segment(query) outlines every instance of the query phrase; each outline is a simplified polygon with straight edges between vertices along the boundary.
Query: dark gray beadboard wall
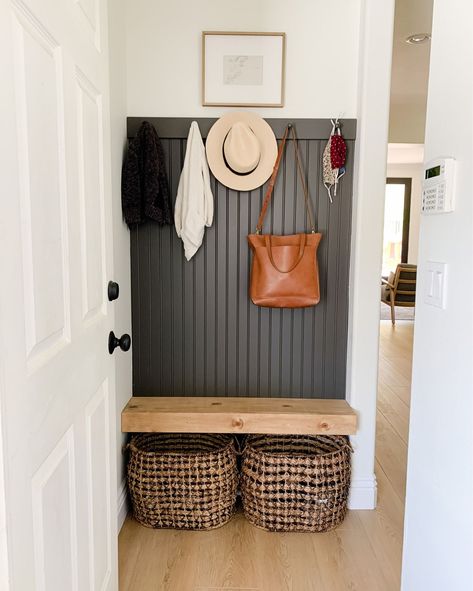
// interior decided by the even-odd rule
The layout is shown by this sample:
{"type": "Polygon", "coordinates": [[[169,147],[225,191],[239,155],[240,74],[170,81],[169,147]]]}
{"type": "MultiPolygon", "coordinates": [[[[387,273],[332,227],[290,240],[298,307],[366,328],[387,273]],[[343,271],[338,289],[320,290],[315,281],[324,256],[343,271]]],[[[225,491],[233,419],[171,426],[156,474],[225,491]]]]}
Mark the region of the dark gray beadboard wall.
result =
{"type": "MultiPolygon", "coordinates": [[[[343,131],[348,147],[347,173],[341,180],[337,196],[331,206],[322,179],[322,154],[331,130],[330,120],[294,120],[319,232],[323,234],[318,257],[320,267],[321,301],[316,307],[304,309],[267,309],[254,306],[248,298],[248,280],[251,259],[246,237],[254,231],[266,187],[249,192],[236,192],[225,187],[212,178],[215,206],[214,225],[206,231],[203,246],[189,263],[185,261],[182,244],[176,235],[174,227],[161,227],[151,222],[131,231],[133,371],[134,395],[217,396],[251,396],[325,398],[345,398],[348,313],[348,285],[351,229],[353,161],[356,120],[344,120],[343,131]]],[[[292,142],[288,141],[272,202],[263,231],[278,234],[291,234],[306,229],[306,215],[301,185],[296,173],[292,142]]],[[[155,127],[162,141],[166,157],[171,191],[174,201],[185,152],[187,135],[192,118],[147,118],[155,127]]],[[[280,139],[288,119],[267,119],[280,139]]],[[[134,136],[143,118],[128,118],[128,137],[134,136]]],[[[204,139],[215,119],[197,119],[204,139]]]]}

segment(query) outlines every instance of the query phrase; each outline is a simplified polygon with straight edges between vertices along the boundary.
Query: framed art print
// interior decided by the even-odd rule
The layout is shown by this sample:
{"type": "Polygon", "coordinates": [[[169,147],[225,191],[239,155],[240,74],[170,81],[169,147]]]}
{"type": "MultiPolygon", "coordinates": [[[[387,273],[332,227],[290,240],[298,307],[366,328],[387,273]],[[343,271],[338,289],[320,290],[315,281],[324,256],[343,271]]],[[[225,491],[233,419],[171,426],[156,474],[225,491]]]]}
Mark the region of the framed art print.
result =
{"type": "Polygon", "coordinates": [[[202,37],[202,106],[263,107],[282,107],[284,103],[285,33],[229,32],[203,32],[202,37]]]}

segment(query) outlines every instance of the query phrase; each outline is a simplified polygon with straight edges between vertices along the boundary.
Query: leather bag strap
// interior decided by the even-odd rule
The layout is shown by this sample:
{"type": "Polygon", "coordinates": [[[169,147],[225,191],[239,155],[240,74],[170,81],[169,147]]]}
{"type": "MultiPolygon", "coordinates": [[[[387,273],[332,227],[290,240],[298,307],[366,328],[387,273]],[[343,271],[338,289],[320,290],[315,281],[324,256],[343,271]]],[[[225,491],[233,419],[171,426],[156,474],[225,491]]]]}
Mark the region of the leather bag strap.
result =
{"type": "Polygon", "coordinates": [[[292,138],[294,147],[296,163],[300,177],[309,221],[311,228],[311,232],[315,233],[315,226],[310,204],[307,186],[305,182],[299,151],[298,143],[294,128],[292,124],[288,124],[286,128],[279,148],[277,157],[267,189],[260,214],[258,220],[256,228],[256,234],[261,234],[264,220],[268,206],[272,196],[281,161],[285,149],[286,141],[290,131],[292,138]]]}
{"type": "Polygon", "coordinates": [[[271,235],[267,234],[264,235],[266,249],[268,253],[268,256],[273,267],[279,272],[285,274],[289,273],[295,269],[301,260],[304,254],[306,242],[307,235],[303,233],[299,235],[299,250],[298,255],[294,263],[289,269],[285,270],[280,269],[275,263],[273,257],[271,239],[271,235]]]}

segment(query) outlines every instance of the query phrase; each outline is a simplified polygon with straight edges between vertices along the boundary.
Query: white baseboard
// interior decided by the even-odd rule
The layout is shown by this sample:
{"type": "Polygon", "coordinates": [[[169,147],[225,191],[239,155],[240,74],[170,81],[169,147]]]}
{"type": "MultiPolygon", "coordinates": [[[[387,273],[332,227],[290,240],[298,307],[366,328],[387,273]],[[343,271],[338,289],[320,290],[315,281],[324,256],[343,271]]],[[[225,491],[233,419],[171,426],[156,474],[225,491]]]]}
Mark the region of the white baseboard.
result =
{"type": "Polygon", "coordinates": [[[118,528],[118,532],[120,532],[126,518],[129,510],[128,503],[128,498],[127,491],[126,480],[124,479],[119,487],[117,498],[117,514],[118,528]]]}
{"type": "Polygon", "coordinates": [[[373,477],[353,479],[351,484],[348,502],[348,508],[351,510],[372,510],[376,508],[377,498],[377,484],[375,475],[373,473],[373,477]]]}

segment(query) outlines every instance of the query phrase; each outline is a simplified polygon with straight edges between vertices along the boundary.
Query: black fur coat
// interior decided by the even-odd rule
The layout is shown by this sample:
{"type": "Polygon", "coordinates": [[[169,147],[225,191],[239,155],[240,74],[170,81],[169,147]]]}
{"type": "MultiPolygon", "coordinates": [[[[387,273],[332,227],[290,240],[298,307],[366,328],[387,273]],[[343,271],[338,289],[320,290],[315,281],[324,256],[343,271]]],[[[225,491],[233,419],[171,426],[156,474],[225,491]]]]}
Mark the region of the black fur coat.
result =
{"type": "Polygon", "coordinates": [[[164,152],[159,138],[155,129],[149,122],[145,121],[141,125],[136,137],[130,140],[122,168],[122,209],[126,223],[130,226],[142,223],[147,219],[151,219],[162,225],[173,223],[173,219],[168,180],[166,172],[164,152]]]}

